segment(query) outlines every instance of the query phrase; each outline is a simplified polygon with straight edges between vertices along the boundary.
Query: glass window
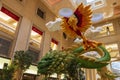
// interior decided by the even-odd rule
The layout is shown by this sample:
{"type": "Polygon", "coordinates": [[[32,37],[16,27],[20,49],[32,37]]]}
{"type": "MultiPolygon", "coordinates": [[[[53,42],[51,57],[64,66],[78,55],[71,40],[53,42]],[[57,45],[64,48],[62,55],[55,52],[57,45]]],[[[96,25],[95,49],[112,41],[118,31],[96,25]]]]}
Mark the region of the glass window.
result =
{"type": "Polygon", "coordinates": [[[10,56],[9,55],[11,44],[12,44],[10,40],[4,39],[0,37],[0,55],[6,57],[10,56]]]}
{"type": "Polygon", "coordinates": [[[102,30],[99,35],[99,37],[108,36],[114,34],[115,34],[114,28],[112,23],[108,23],[110,24],[106,24],[102,26],[102,30]]]}
{"type": "Polygon", "coordinates": [[[10,11],[3,7],[2,6],[0,13],[0,32],[2,32],[10,36],[14,37],[15,31],[16,30],[19,19],[19,17],[18,16],[14,14],[10,11]]]}
{"type": "Polygon", "coordinates": [[[112,57],[118,57],[119,56],[119,52],[118,45],[117,43],[115,43],[111,44],[105,45],[106,49],[107,49],[111,56],[112,57]]]}
{"type": "Polygon", "coordinates": [[[40,51],[41,50],[36,50],[35,48],[29,47],[28,51],[29,50],[30,51],[33,58],[32,63],[37,63],[39,59],[40,51]]]}
{"type": "Polygon", "coordinates": [[[43,32],[38,29],[34,27],[32,27],[32,29],[30,39],[30,45],[34,47],[34,48],[39,50],[40,49],[41,39],[42,41],[42,36],[43,32]]]}
{"type": "Polygon", "coordinates": [[[52,38],[51,43],[50,49],[53,50],[57,50],[58,44],[59,43],[55,40],[53,39],[52,38]]]}

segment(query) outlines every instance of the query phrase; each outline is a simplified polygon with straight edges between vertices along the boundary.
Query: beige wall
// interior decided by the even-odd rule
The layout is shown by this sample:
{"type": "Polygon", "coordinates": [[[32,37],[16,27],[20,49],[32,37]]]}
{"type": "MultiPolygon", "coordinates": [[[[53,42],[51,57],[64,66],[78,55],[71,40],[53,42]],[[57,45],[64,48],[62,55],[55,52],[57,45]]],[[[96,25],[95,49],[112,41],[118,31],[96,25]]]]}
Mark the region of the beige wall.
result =
{"type": "Polygon", "coordinates": [[[16,40],[14,41],[16,41],[14,45],[15,49],[14,47],[14,51],[19,50],[25,50],[27,49],[29,38],[28,40],[30,33],[32,24],[33,25],[34,25],[39,29],[44,32],[43,37],[44,38],[42,44],[42,54],[44,54],[49,50],[50,46],[51,38],[53,38],[59,42],[58,48],[61,49],[61,36],[62,36],[60,31],[52,32],[48,31],[48,30],[45,26],[46,23],[51,20],[54,20],[56,16],[41,2],[39,1],[41,0],[22,0],[25,1],[21,3],[21,2],[18,1],[20,0],[12,0],[10,1],[6,0],[2,0],[3,6],[7,7],[10,10],[20,16],[21,16],[21,19],[19,27],[18,25],[19,29],[17,32],[16,40]],[[43,19],[37,16],[36,11],[37,11],[37,7],[38,8],[42,9],[45,13],[46,14],[45,19],[43,19]],[[20,43],[23,42],[23,44],[20,43]]]}

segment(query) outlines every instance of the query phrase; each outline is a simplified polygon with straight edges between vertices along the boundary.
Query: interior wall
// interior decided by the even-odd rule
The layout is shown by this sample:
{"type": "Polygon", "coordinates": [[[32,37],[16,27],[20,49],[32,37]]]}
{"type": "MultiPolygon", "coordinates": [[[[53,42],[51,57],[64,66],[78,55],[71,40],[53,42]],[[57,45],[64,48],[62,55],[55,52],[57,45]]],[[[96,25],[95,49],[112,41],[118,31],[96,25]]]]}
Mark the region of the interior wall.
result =
{"type": "MultiPolygon", "coordinates": [[[[32,25],[36,25],[38,27],[38,29],[42,30],[44,32],[44,37],[43,37],[44,39],[43,39],[43,44],[42,45],[43,45],[43,49],[42,52],[43,52],[43,54],[44,54],[49,51],[49,48],[50,48],[50,43],[52,38],[54,38],[55,40],[58,41],[59,45],[58,45],[58,49],[61,49],[61,32],[60,31],[56,31],[56,32],[50,32],[50,31],[49,32],[45,25],[48,21],[55,20],[56,16],[40,0],[30,0],[30,1],[29,0],[23,0],[24,2],[21,2],[19,0],[11,0],[11,1],[8,1],[8,0],[2,0],[3,6],[5,6],[8,7],[11,10],[22,17],[21,22],[19,26],[20,26],[21,29],[23,27],[23,29],[24,31],[21,32],[21,33],[18,34],[18,37],[19,35],[22,35],[27,32],[25,31],[25,26],[29,26],[29,30],[28,31],[30,30],[32,25]],[[38,7],[39,8],[45,12],[45,19],[43,19],[37,16],[36,12],[38,7]],[[22,23],[22,19],[26,18],[27,20],[29,20],[29,23],[26,22],[22,23]],[[59,38],[58,35],[59,35],[59,38]],[[14,4],[14,5],[13,4],[14,4]]],[[[21,48],[18,49],[15,49],[15,50],[19,50],[24,48],[24,49],[28,49],[26,47],[22,47],[22,46],[27,46],[28,45],[28,39],[26,38],[26,39],[23,39],[23,40],[27,40],[26,43],[23,45],[22,46],[20,45],[20,42],[17,43],[17,45],[19,45],[19,47],[21,46],[21,48]]],[[[22,40],[20,38],[16,40],[19,40],[19,41],[22,40]]],[[[28,33],[28,36],[29,36],[30,32],[28,33]]],[[[24,38],[24,37],[21,37],[24,38]]],[[[18,47],[18,46],[15,46],[18,47]]],[[[18,42],[16,41],[16,42],[18,42]]],[[[27,28],[26,28],[27,29],[27,28]]],[[[28,37],[29,38],[29,37],[28,37]]]]}

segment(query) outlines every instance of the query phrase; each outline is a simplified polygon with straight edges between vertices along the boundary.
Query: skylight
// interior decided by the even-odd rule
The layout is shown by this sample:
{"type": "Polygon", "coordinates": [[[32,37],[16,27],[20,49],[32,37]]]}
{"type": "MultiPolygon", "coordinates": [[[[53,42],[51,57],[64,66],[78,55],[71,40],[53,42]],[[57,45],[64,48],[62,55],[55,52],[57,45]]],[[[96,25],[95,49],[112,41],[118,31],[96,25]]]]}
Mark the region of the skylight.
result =
{"type": "Polygon", "coordinates": [[[89,3],[95,1],[93,0],[86,0],[88,4],[89,3]]]}

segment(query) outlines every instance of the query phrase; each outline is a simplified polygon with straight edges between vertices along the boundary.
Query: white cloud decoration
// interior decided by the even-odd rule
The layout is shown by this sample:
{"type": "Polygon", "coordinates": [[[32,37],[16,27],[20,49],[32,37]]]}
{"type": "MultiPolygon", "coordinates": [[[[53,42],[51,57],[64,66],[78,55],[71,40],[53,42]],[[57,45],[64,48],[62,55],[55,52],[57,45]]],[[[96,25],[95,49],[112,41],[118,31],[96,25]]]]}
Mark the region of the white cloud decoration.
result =
{"type": "MultiPolygon", "coordinates": [[[[96,28],[92,26],[89,28],[88,28],[84,35],[88,38],[90,38],[98,35],[101,30],[102,32],[102,27],[96,27],[96,28]]],[[[84,41],[81,39],[77,38],[73,41],[76,43],[82,43],[84,41]]]]}
{"type": "Polygon", "coordinates": [[[76,43],[82,43],[83,41],[83,39],[76,38],[74,41],[76,43]]]}
{"type": "Polygon", "coordinates": [[[60,27],[62,20],[61,18],[56,18],[56,20],[54,21],[48,21],[50,22],[46,23],[46,27],[47,27],[49,31],[55,31],[60,30],[60,27]]]}
{"type": "Polygon", "coordinates": [[[88,38],[90,38],[94,36],[96,36],[100,33],[98,32],[101,32],[103,28],[101,27],[96,27],[96,28],[92,26],[90,28],[89,27],[85,33],[85,36],[88,38]]]}

